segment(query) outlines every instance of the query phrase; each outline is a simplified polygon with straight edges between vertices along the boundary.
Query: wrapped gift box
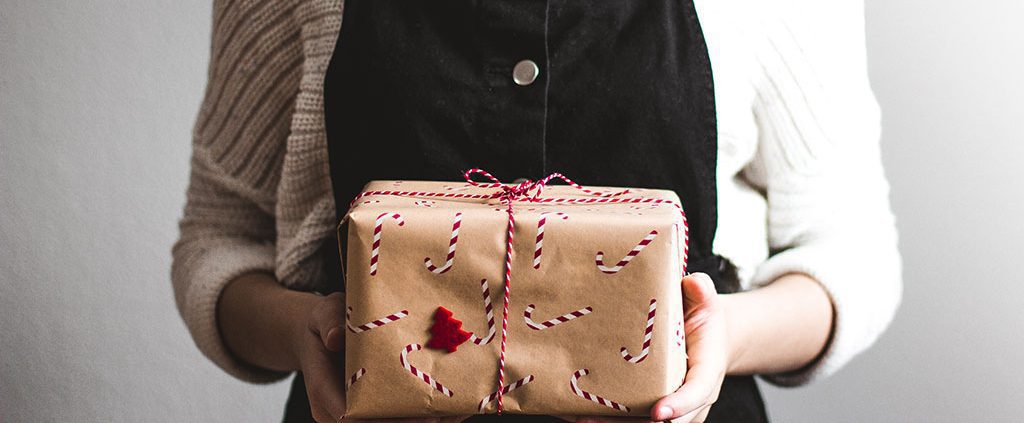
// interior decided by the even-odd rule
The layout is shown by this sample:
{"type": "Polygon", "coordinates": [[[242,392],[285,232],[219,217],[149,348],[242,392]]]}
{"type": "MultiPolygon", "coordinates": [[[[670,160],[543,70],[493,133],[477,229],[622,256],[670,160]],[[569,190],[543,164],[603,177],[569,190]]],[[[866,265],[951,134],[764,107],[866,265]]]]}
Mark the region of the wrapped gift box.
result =
{"type": "Polygon", "coordinates": [[[646,415],[655,401],[680,387],[686,367],[682,328],[681,277],[685,270],[686,226],[678,198],[671,191],[632,189],[548,186],[537,196],[538,185],[518,186],[527,191],[511,194],[512,186],[480,185],[458,182],[375,181],[368,184],[339,228],[339,240],[344,240],[345,281],[349,311],[345,354],[348,415],[354,418],[456,415],[498,412],[497,395],[510,200],[515,222],[504,370],[506,390],[502,394],[502,412],[521,414],[646,415]]]}

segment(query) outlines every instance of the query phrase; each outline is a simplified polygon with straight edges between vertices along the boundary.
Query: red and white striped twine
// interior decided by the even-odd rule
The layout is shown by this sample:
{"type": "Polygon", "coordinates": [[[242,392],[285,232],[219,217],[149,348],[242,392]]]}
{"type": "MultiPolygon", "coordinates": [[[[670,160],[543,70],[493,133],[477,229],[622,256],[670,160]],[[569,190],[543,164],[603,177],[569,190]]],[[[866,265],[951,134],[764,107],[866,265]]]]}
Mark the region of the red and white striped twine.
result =
{"type": "Polygon", "coordinates": [[[546,223],[548,215],[553,215],[561,217],[562,221],[568,219],[568,215],[561,212],[542,212],[539,217],[536,236],[534,254],[533,265],[534,269],[539,269],[541,264],[542,250],[543,241],[546,223]]]}
{"type": "Polygon", "coordinates": [[[680,247],[681,261],[683,268],[683,275],[686,276],[686,265],[688,258],[689,230],[684,217],[682,224],[676,222],[673,226],[674,229],[673,234],[677,236],[674,239],[678,241],[678,235],[681,231],[683,241],[680,247]]]}
{"type": "Polygon", "coordinates": [[[657,230],[653,230],[647,235],[614,266],[606,266],[604,262],[604,255],[603,251],[598,251],[595,260],[598,269],[604,273],[609,274],[613,274],[618,272],[632,260],[648,245],[653,241],[658,234],[657,230]]]}
{"type": "Polygon", "coordinates": [[[421,350],[422,346],[419,344],[409,344],[403,348],[400,354],[400,361],[402,366],[413,375],[427,384],[436,390],[449,397],[453,397],[454,393],[438,381],[426,373],[421,371],[410,363],[408,359],[408,354],[413,351],[421,350]]]}
{"type": "Polygon", "coordinates": [[[543,189],[549,181],[556,178],[562,180],[571,186],[585,193],[602,197],[610,197],[622,195],[629,193],[630,189],[625,189],[620,191],[610,192],[595,191],[587,189],[581,186],[563,175],[559,173],[553,173],[535,183],[537,191],[534,196],[534,198],[539,197],[543,189]]]}
{"type": "Polygon", "coordinates": [[[488,284],[486,279],[481,280],[482,295],[487,322],[487,334],[483,337],[478,337],[475,333],[471,333],[469,341],[477,345],[481,345],[488,344],[493,338],[495,334],[495,323],[489,289],[488,284]]]}
{"type": "MultiPolygon", "coordinates": [[[[529,375],[509,385],[505,385],[501,390],[502,394],[507,394],[535,380],[534,375],[529,375]]],[[[480,413],[484,412],[488,404],[496,399],[498,392],[495,392],[483,398],[479,404],[479,408],[478,409],[480,413]]]]}
{"type": "Polygon", "coordinates": [[[351,389],[351,386],[357,382],[361,378],[366,374],[366,368],[361,368],[352,374],[352,375],[346,382],[346,390],[351,389]]]}
{"type": "Polygon", "coordinates": [[[576,395],[604,406],[620,411],[628,412],[631,410],[627,406],[583,390],[579,386],[579,380],[581,377],[589,374],[589,369],[583,368],[574,372],[570,380],[570,385],[572,390],[576,395]]]}
{"type": "Polygon", "coordinates": [[[534,330],[543,330],[589,314],[594,310],[589,306],[561,315],[549,320],[538,323],[532,319],[532,314],[535,309],[534,304],[529,304],[524,311],[524,319],[528,327],[534,330]]]}
{"type": "Polygon", "coordinates": [[[500,346],[497,391],[497,412],[500,414],[503,410],[503,397],[504,393],[501,388],[505,385],[505,370],[507,350],[508,316],[510,297],[513,257],[513,242],[515,230],[515,222],[513,210],[512,201],[508,199],[507,204],[507,212],[508,218],[506,252],[505,273],[503,295],[502,323],[501,328],[500,346]]]}
{"type": "MultiPolygon", "coordinates": [[[[486,171],[475,168],[464,172],[463,176],[469,185],[474,187],[495,188],[494,192],[486,194],[474,194],[459,192],[434,192],[424,191],[378,190],[365,191],[356,196],[349,204],[350,213],[358,201],[367,196],[399,196],[404,197],[478,199],[486,200],[499,199],[505,206],[505,210],[508,216],[504,289],[502,313],[501,340],[496,398],[499,414],[503,409],[503,393],[501,387],[505,386],[505,367],[507,347],[508,315],[511,285],[513,242],[515,231],[514,203],[520,201],[543,204],[671,204],[678,210],[685,228],[686,222],[685,212],[679,203],[671,200],[655,198],[627,198],[621,196],[631,191],[627,190],[611,192],[596,191],[584,188],[561,174],[554,173],[536,182],[526,180],[516,185],[506,185],[486,171]],[[543,189],[550,180],[558,178],[576,189],[596,197],[582,198],[540,198],[543,189]],[[472,175],[481,175],[493,181],[489,183],[476,182],[472,179],[472,175]]],[[[379,245],[379,231],[382,217],[388,214],[383,214],[378,219],[378,224],[375,228],[375,247],[371,259],[371,275],[376,273],[377,249],[379,245]]],[[[682,265],[682,274],[686,274],[686,261],[682,265]]],[[[598,259],[600,267],[603,261],[599,252],[598,259]]],[[[345,220],[339,223],[339,229],[345,220]]],[[[620,262],[619,266],[625,265],[620,262]]]]}
{"type": "Polygon", "coordinates": [[[442,274],[451,269],[455,256],[457,247],[459,230],[461,225],[462,217],[462,213],[457,212],[454,216],[448,249],[445,262],[441,267],[435,266],[430,257],[425,257],[424,264],[429,271],[436,274],[442,274]]]}
{"type": "Polygon", "coordinates": [[[389,213],[385,212],[380,214],[376,219],[373,234],[371,254],[369,267],[371,276],[376,275],[379,261],[379,253],[381,242],[382,227],[385,219],[390,217],[396,221],[399,226],[404,226],[405,222],[401,215],[397,213],[389,213]]]}
{"type": "Polygon", "coordinates": [[[627,348],[621,347],[620,352],[623,358],[628,362],[636,364],[645,360],[649,354],[652,337],[657,304],[657,300],[652,298],[650,301],[649,311],[647,317],[642,346],[641,353],[636,356],[629,354],[627,348]]]}
{"type": "Polygon", "coordinates": [[[352,307],[347,307],[346,318],[346,327],[353,333],[359,333],[371,330],[375,328],[380,327],[408,316],[409,314],[407,310],[402,310],[374,320],[361,325],[353,325],[351,322],[352,307]]]}

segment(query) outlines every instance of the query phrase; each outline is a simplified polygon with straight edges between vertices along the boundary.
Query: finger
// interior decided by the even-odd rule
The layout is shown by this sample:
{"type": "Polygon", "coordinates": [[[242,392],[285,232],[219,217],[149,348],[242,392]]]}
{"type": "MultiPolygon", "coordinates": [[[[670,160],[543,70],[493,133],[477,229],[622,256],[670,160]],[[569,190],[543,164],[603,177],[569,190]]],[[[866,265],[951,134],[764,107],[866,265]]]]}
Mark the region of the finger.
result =
{"type": "Polygon", "coordinates": [[[717,292],[715,288],[713,280],[705,273],[693,273],[684,277],[682,281],[683,285],[683,292],[685,303],[694,304],[701,304],[709,301],[713,301],[717,299],[717,292]]]}
{"type": "Polygon", "coordinates": [[[324,346],[328,351],[335,352],[342,352],[344,349],[344,340],[345,336],[343,327],[335,326],[327,330],[326,334],[321,336],[324,346]]]}
{"type": "Polygon", "coordinates": [[[345,310],[344,295],[337,293],[333,293],[320,300],[312,311],[311,321],[311,325],[310,329],[320,337],[321,341],[328,351],[339,352],[344,349],[344,322],[345,310]]]}
{"type": "Polygon", "coordinates": [[[659,421],[682,417],[714,402],[714,393],[721,378],[721,367],[717,366],[696,364],[689,370],[683,385],[680,389],[658,401],[652,409],[651,419],[659,421]]]}
{"type": "Polygon", "coordinates": [[[323,421],[337,422],[342,418],[346,410],[344,386],[338,370],[336,353],[328,350],[317,342],[313,341],[316,345],[317,350],[313,352],[304,367],[304,376],[311,409],[317,422],[323,421]]]}
{"type": "Polygon", "coordinates": [[[727,341],[718,297],[711,279],[704,274],[692,274],[683,280],[684,295],[688,298],[684,299],[684,325],[688,356],[695,362],[708,361],[716,364],[720,361],[724,363],[727,351],[727,341]]]}
{"type": "Polygon", "coordinates": [[[672,421],[675,423],[703,423],[710,409],[711,404],[707,404],[682,416],[678,419],[672,421]]]}
{"type": "Polygon", "coordinates": [[[692,419],[690,423],[704,423],[707,419],[709,413],[713,405],[709,405],[703,408],[703,410],[698,413],[697,416],[692,419]]]}

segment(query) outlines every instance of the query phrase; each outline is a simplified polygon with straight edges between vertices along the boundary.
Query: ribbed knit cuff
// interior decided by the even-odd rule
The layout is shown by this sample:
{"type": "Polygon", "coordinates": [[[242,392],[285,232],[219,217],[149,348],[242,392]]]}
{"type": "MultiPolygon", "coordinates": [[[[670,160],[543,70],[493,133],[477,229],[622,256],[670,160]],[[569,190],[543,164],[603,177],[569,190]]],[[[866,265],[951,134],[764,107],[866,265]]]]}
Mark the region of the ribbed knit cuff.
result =
{"type": "Polygon", "coordinates": [[[189,272],[188,290],[185,294],[182,314],[196,344],[203,354],[228,373],[241,380],[256,383],[265,383],[274,382],[287,377],[290,373],[267,370],[249,365],[237,359],[229,352],[221,336],[217,320],[217,305],[220,294],[228,283],[239,276],[247,273],[263,271],[273,274],[275,263],[275,253],[272,245],[252,244],[240,242],[220,242],[218,243],[204,243],[201,251],[191,255],[190,260],[180,265],[189,272]]]}
{"type": "Polygon", "coordinates": [[[869,247],[862,249],[836,242],[801,246],[784,251],[771,257],[759,267],[752,281],[753,286],[764,286],[787,274],[794,273],[806,274],[821,283],[830,296],[834,311],[833,330],[830,341],[816,361],[801,369],[793,372],[762,376],[767,382],[780,386],[799,386],[835,373],[855,356],[872,345],[881,332],[889,325],[901,298],[900,266],[898,253],[870,254],[869,247]],[[878,263],[877,260],[890,260],[896,263],[878,263]],[[884,274],[871,269],[887,269],[884,274]]]}

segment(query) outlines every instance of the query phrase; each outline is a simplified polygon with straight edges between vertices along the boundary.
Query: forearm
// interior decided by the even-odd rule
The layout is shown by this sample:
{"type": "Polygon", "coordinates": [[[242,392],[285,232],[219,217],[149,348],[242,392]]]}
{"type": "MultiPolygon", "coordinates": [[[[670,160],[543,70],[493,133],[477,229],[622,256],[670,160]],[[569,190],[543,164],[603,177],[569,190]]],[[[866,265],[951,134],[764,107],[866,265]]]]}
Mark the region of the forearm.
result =
{"type": "Polygon", "coordinates": [[[279,371],[290,371],[299,369],[299,361],[294,346],[298,344],[297,339],[307,329],[302,326],[306,316],[317,298],[315,294],[291,290],[277,283],[271,275],[264,273],[250,273],[236,278],[225,287],[218,301],[217,311],[218,323],[222,337],[229,350],[239,359],[254,366],[279,371]]]}
{"type": "Polygon", "coordinates": [[[730,352],[729,374],[773,374],[797,370],[811,363],[821,352],[828,342],[832,329],[833,311],[830,299],[821,285],[809,276],[801,274],[788,274],[761,288],[746,292],[721,296],[726,310],[730,352]]]}

